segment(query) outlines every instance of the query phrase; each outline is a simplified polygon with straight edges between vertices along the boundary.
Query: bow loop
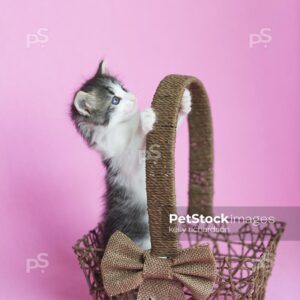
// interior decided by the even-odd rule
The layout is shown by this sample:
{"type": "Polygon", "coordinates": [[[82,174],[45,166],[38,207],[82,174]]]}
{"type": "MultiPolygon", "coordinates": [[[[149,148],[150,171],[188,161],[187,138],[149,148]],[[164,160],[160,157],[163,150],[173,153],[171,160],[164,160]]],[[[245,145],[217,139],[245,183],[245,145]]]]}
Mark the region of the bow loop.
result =
{"type": "Polygon", "coordinates": [[[152,256],[150,251],[142,251],[123,233],[116,231],[111,237],[107,245],[101,264],[102,277],[105,290],[109,296],[114,296],[134,290],[139,287],[138,300],[148,300],[151,296],[158,300],[165,300],[169,299],[176,300],[184,300],[183,286],[189,289],[195,299],[199,300],[206,299],[211,292],[216,276],[216,264],[212,253],[208,245],[201,245],[188,249],[180,250],[177,256],[171,259],[152,256]]]}

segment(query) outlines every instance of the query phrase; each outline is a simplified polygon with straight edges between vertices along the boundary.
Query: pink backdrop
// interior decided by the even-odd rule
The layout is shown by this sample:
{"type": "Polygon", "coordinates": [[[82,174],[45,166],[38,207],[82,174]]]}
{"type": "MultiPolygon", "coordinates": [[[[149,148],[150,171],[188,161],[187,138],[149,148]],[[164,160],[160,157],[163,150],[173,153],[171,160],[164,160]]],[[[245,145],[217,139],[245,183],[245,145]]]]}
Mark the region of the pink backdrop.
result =
{"type": "MultiPolygon", "coordinates": [[[[69,108],[74,91],[93,73],[100,58],[106,58],[111,71],[120,76],[129,88],[138,96],[141,109],[149,105],[156,86],[162,77],[170,73],[192,74],[203,80],[210,95],[214,122],[215,144],[215,205],[298,205],[300,189],[299,126],[299,25],[300,3],[296,0],[251,0],[246,1],[232,0],[201,1],[197,0],[107,1],[70,1],[30,0],[26,1],[2,1],[0,5],[1,16],[0,81],[1,100],[0,117],[1,122],[0,173],[1,248],[0,263],[0,299],[20,300],[89,299],[86,283],[71,248],[75,240],[97,224],[100,213],[100,198],[104,190],[102,168],[98,156],[88,149],[76,132],[68,116],[69,108]]],[[[279,248],[277,262],[268,286],[267,299],[298,299],[300,274],[298,266],[300,247],[298,242],[282,242],[279,248]]],[[[187,132],[185,126],[178,135],[182,140],[177,149],[178,197],[181,203],[186,202],[187,162],[187,132]]]]}

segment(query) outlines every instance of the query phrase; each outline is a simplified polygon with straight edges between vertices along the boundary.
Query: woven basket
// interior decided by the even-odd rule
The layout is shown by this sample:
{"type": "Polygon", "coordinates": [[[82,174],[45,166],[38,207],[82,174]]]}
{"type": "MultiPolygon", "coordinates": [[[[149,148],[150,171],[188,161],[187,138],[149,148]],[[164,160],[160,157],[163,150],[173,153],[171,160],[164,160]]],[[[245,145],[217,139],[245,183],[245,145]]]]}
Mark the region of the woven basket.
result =
{"type": "MultiPolygon", "coordinates": [[[[176,212],[175,179],[175,168],[174,157],[177,119],[184,88],[188,88],[192,95],[192,110],[189,116],[190,148],[189,191],[189,201],[188,214],[195,214],[212,215],[213,175],[212,169],[213,161],[213,150],[211,117],[208,97],[202,84],[198,79],[188,76],[170,75],[162,80],[155,94],[152,106],[156,113],[157,119],[153,130],[148,134],[146,146],[147,151],[153,145],[159,145],[161,156],[160,160],[146,159],[146,172],[147,194],[149,221],[152,248],[150,253],[155,256],[174,256],[180,247],[178,242],[184,240],[181,247],[190,247],[206,240],[210,243],[217,265],[218,274],[213,291],[207,299],[264,299],[266,285],[273,266],[277,245],[284,230],[285,224],[281,222],[270,224],[254,226],[248,224],[244,225],[235,232],[224,231],[217,234],[206,232],[186,232],[184,237],[180,238],[180,234],[170,228],[175,228],[176,224],[172,225],[168,223],[168,215],[176,212]]],[[[85,276],[93,299],[109,299],[104,290],[100,268],[102,258],[104,253],[102,223],[97,228],[91,231],[76,243],[73,247],[85,276]]],[[[137,291],[133,291],[113,298],[114,299],[136,299],[137,291]]],[[[186,299],[194,299],[189,292],[185,291],[186,299]]]]}

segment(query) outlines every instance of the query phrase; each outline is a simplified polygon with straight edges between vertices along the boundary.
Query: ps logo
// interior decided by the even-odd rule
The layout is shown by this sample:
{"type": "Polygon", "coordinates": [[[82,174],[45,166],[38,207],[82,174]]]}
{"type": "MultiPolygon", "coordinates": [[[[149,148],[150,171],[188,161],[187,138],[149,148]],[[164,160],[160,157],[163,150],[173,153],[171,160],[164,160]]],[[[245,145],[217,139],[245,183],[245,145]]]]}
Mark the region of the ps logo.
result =
{"type": "Polygon", "coordinates": [[[255,33],[249,34],[249,47],[252,48],[257,44],[263,44],[264,47],[267,48],[267,45],[271,42],[272,38],[271,33],[271,29],[269,28],[262,28],[259,33],[255,33]]]}
{"type": "Polygon", "coordinates": [[[34,44],[38,44],[42,47],[44,47],[46,43],[47,43],[49,39],[47,34],[48,30],[47,28],[39,28],[37,32],[38,33],[35,33],[27,34],[26,39],[26,44],[27,48],[31,48],[29,47],[34,44]]]}
{"type": "MultiPolygon", "coordinates": [[[[161,158],[161,154],[159,150],[158,150],[160,147],[160,145],[155,144],[150,146],[148,151],[146,150],[141,150],[139,153],[139,162],[142,163],[146,160],[152,160],[156,161],[157,160],[161,158]]],[[[155,163],[157,162],[153,162],[155,163]]]]}
{"type": "Polygon", "coordinates": [[[49,262],[47,258],[49,254],[45,253],[39,253],[37,256],[37,258],[28,258],[26,261],[26,273],[30,273],[32,269],[40,269],[41,273],[44,273],[46,268],[49,266],[49,262]]]}

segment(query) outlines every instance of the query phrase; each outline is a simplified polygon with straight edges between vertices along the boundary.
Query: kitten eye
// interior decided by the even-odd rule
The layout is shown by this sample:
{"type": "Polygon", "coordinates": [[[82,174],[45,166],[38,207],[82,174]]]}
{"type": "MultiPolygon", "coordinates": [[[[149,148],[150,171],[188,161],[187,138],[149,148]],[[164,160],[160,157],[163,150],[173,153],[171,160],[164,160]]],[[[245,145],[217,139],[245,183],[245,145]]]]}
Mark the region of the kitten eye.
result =
{"type": "Polygon", "coordinates": [[[121,98],[116,96],[113,96],[112,99],[112,104],[117,105],[120,103],[121,98]]]}

